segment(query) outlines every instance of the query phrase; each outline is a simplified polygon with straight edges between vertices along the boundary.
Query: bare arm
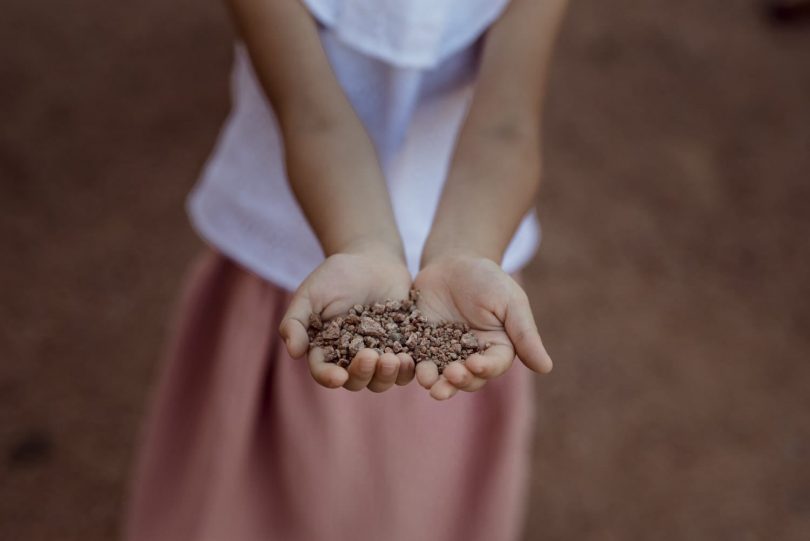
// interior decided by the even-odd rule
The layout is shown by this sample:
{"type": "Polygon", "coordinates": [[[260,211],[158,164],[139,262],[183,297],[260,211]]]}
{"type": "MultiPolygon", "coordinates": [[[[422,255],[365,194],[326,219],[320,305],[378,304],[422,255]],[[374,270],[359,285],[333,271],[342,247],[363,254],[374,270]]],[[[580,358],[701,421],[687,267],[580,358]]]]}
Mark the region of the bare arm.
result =
{"type": "Polygon", "coordinates": [[[413,285],[423,293],[419,305],[430,318],[461,320],[469,324],[481,344],[490,344],[483,353],[470,356],[464,363],[451,362],[441,375],[428,363],[421,363],[416,367],[418,381],[437,399],[448,399],[460,390],[475,391],[508,370],[516,356],[530,369],[542,373],[550,372],[553,362],[543,346],[525,291],[498,264],[520,221],[533,203],[540,179],[540,119],[547,70],[554,40],[566,4],[565,0],[513,0],[504,14],[487,33],[476,92],[458,141],[448,177],[431,231],[422,255],[422,268],[413,285]]]}
{"type": "Polygon", "coordinates": [[[299,0],[228,0],[239,31],[250,53],[254,68],[278,119],[284,141],[286,169],[291,187],[327,257],[298,287],[292,298],[279,329],[289,353],[294,359],[306,355],[313,378],[322,385],[356,391],[366,388],[378,392],[412,380],[414,367],[413,359],[388,353],[381,355],[371,349],[360,349],[347,369],[327,362],[321,348],[309,349],[307,331],[311,312],[330,318],[347,311],[352,305],[408,296],[411,277],[404,263],[402,244],[395,223],[386,185],[371,142],[335,77],[321,44],[316,23],[299,0]]]}
{"type": "Polygon", "coordinates": [[[336,79],[320,42],[316,23],[299,0],[228,0],[236,25],[249,51],[255,70],[279,120],[285,147],[286,166],[291,187],[327,256],[335,253],[355,251],[370,246],[391,252],[401,258],[402,249],[387,190],[372,143],[336,79]]]}
{"type": "Polygon", "coordinates": [[[503,15],[488,31],[476,91],[466,120],[461,131],[448,178],[423,256],[423,265],[439,255],[455,252],[471,253],[499,262],[521,219],[532,205],[540,180],[540,123],[546,76],[553,46],[567,0],[513,0],[503,15]]]}

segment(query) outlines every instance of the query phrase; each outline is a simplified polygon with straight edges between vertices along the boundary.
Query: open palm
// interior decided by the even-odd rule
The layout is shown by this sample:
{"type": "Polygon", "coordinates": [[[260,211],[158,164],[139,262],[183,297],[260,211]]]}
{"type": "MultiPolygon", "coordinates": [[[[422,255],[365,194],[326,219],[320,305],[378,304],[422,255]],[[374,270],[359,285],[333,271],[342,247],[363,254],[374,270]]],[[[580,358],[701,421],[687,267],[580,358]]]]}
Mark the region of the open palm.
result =
{"type": "Polygon", "coordinates": [[[319,347],[308,351],[309,339],[307,333],[310,314],[318,314],[326,320],[345,313],[355,304],[367,304],[386,300],[407,298],[411,283],[410,273],[400,259],[388,253],[365,253],[336,254],[329,257],[307,277],[296,291],[280,326],[280,331],[290,355],[294,358],[299,358],[307,354],[310,370],[314,379],[322,385],[332,388],[341,386],[354,392],[367,387],[374,392],[384,391],[396,383],[401,385],[410,381],[414,374],[414,361],[408,355],[387,353],[380,354],[369,348],[361,349],[346,368],[325,361],[323,352],[319,347]]]}
{"type": "Polygon", "coordinates": [[[420,291],[419,307],[430,321],[462,321],[469,325],[481,344],[487,346],[484,352],[470,356],[464,363],[458,362],[450,363],[440,376],[434,363],[420,363],[416,369],[417,380],[437,399],[448,399],[459,390],[474,391],[484,386],[488,380],[499,376],[508,370],[516,356],[529,368],[537,372],[546,373],[551,370],[552,364],[539,336],[526,294],[518,284],[494,262],[484,258],[469,256],[446,256],[426,265],[415,279],[413,287],[420,291]]]}

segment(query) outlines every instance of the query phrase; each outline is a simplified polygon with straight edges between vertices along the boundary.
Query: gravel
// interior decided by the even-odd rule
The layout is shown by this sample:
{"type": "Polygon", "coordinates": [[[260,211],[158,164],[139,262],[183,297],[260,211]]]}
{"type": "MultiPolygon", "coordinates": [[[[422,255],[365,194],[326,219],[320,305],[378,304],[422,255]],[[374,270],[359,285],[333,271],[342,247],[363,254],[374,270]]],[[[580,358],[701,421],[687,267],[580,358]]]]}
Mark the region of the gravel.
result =
{"type": "Polygon", "coordinates": [[[323,348],[326,361],[347,367],[357,352],[364,348],[370,348],[380,353],[409,354],[415,363],[430,361],[435,363],[441,373],[446,365],[455,361],[464,362],[470,355],[483,351],[489,344],[481,345],[466,323],[460,322],[429,322],[417,307],[419,292],[413,289],[406,300],[388,300],[384,302],[365,305],[356,304],[345,314],[325,321],[317,314],[310,314],[309,329],[310,348],[318,347],[323,348]]]}

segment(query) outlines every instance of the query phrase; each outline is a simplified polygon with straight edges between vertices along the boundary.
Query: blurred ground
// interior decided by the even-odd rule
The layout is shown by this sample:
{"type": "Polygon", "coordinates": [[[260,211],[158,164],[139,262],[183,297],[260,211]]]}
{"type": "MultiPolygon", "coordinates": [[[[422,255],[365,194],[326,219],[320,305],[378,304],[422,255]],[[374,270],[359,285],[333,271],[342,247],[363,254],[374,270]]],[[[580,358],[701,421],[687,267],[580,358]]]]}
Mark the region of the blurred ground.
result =
{"type": "MultiPolygon", "coordinates": [[[[801,540],[810,536],[810,279],[810,27],[776,30],[762,23],[752,1],[575,0],[556,61],[548,106],[546,182],[540,203],[545,244],[529,273],[529,290],[557,368],[541,381],[536,460],[527,540],[801,540]]],[[[223,8],[214,0],[147,0],[134,4],[81,0],[69,4],[7,0],[0,23],[0,233],[4,256],[0,279],[0,540],[107,540],[116,533],[136,432],[153,376],[166,316],[186,263],[199,247],[182,214],[183,199],[210,148],[226,109],[230,35],[223,8]]]]}

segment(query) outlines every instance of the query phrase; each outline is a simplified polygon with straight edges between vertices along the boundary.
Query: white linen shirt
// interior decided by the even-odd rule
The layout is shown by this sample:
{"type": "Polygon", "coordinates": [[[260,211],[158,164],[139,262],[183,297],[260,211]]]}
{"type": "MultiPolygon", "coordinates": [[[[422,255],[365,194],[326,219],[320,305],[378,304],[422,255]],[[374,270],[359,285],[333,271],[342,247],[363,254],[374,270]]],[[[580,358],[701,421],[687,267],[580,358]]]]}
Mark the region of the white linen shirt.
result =
{"type": "MultiPolygon", "coordinates": [[[[415,274],[446,177],[455,141],[471,98],[479,56],[478,38],[502,11],[509,0],[303,0],[321,26],[319,35],[338,81],[367,130],[379,156],[411,273],[415,274]]],[[[188,209],[193,226],[208,243],[259,276],[292,291],[325,257],[288,184],[284,164],[283,143],[274,113],[264,95],[243,46],[237,44],[232,75],[232,108],[215,148],[189,198],[188,209]]],[[[533,212],[525,217],[507,249],[502,264],[507,272],[518,271],[533,255],[539,243],[539,227],[533,212]]]]}

